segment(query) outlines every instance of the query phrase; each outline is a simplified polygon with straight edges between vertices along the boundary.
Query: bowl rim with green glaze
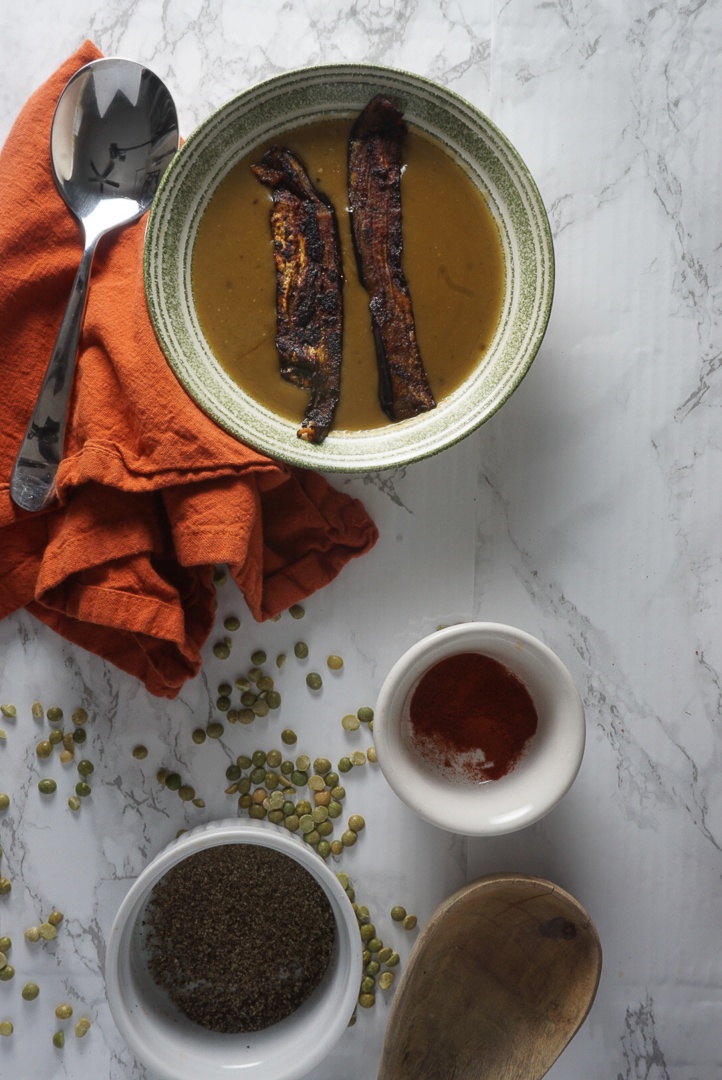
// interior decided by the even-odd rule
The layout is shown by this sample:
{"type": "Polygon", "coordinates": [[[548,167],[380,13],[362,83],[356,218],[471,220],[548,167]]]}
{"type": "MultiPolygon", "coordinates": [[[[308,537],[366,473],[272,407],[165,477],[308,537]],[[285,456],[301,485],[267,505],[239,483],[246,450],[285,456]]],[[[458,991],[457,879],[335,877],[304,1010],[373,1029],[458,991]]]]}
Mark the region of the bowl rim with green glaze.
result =
{"type": "Polygon", "coordinates": [[[398,467],[431,456],[458,442],[488,420],[518,387],[532,363],[546,332],[554,290],[554,256],[551,232],[542,197],[526,165],[504,134],[477,108],[447,88],[416,74],[374,65],[340,64],[304,68],[275,76],[235,96],[193,130],[163,176],[148,219],[144,253],[144,281],[149,314],[161,349],[186,392],[219,426],[244,443],[290,464],[327,471],[362,472],[398,467]],[[224,370],[206,341],[194,304],[191,273],[194,241],[200,219],[214,191],[233,166],[256,147],[282,132],[322,118],[353,118],[376,93],[391,95],[401,106],[409,124],[441,142],[484,194],[499,229],[505,260],[505,290],[501,317],[492,341],[469,377],[433,410],[410,419],[362,431],[332,430],[318,446],[297,438],[298,424],[274,413],[243,391],[224,370]]]}

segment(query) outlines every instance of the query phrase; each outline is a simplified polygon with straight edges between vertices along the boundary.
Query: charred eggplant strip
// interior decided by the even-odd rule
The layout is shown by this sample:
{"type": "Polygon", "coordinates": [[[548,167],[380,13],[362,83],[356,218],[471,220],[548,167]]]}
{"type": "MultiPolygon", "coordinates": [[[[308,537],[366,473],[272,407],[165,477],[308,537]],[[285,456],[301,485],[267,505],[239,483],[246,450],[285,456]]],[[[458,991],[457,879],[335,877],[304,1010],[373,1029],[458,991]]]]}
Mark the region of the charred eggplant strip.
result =
{"type": "Polygon", "coordinates": [[[298,437],[312,443],[321,443],[332,425],[339,396],[342,352],[343,312],[342,296],[343,282],[340,244],[335,213],[328,199],[314,187],[302,163],[289,151],[273,146],[252,170],[257,179],[272,190],[273,203],[270,216],[276,272],[277,346],[282,377],[311,394],[298,437]]]}
{"type": "Polygon", "coordinates": [[[429,385],[418,346],[410,292],[402,267],[401,150],[407,128],[401,111],[388,99],[378,95],[369,102],[354,124],[349,142],[349,192],[352,232],[360,279],[370,296],[369,304],[379,369],[379,398],[382,408],[391,420],[403,420],[434,408],[436,403],[429,385]]]}

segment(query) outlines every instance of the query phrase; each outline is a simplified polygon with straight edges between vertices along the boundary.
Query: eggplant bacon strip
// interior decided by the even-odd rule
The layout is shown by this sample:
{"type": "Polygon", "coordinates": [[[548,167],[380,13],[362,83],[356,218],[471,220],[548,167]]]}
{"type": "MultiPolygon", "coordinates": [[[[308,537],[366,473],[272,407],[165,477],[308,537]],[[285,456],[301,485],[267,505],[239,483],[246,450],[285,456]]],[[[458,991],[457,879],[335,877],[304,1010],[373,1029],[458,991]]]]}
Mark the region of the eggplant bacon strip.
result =
{"type": "Polygon", "coordinates": [[[272,190],[273,203],[270,216],[276,272],[277,346],[282,378],[310,393],[310,399],[297,437],[312,443],[321,443],[332,425],[339,397],[343,330],[343,277],[339,236],[335,212],[329,200],[313,186],[302,163],[289,151],[273,146],[252,170],[257,179],[272,190]]]}
{"type": "Polygon", "coordinates": [[[370,296],[369,304],[379,372],[379,398],[383,411],[395,422],[433,409],[436,403],[427,379],[418,345],[410,292],[402,267],[401,150],[407,128],[401,111],[385,97],[377,96],[369,102],[352,127],[349,145],[349,192],[352,232],[360,279],[370,296]]]}

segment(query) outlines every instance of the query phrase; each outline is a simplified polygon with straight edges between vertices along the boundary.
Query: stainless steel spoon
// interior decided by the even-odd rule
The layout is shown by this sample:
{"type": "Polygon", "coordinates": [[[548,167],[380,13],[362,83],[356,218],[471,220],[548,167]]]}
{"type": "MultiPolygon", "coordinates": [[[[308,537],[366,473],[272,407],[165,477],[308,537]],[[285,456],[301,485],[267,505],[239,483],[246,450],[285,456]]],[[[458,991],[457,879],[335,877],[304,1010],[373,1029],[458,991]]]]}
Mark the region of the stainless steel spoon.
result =
{"type": "Polygon", "coordinates": [[[159,78],[141,64],[118,58],[96,60],[80,69],[69,81],[57,104],[51,130],[51,161],[56,184],[67,205],[80,220],[84,235],[84,250],[65,313],[37,401],[11,475],[11,495],[17,506],[35,512],[47,506],[55,497],[55,477],[62,457],[67,413],[94,252],[101,235],[138,218],[149,208],[161,177],[180,144],[177,115],[171,95],[159,78]]]}

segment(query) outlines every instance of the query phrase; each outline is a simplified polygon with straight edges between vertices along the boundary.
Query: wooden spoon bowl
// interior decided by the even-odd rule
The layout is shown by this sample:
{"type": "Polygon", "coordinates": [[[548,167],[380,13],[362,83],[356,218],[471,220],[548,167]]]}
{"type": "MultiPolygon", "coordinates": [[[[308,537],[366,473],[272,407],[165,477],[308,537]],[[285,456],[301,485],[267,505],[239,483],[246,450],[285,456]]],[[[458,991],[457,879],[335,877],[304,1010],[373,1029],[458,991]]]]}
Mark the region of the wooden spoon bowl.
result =
{"type": "Polygon", "coordinates": [[[441,904],[417,940],[395,994],[384,1044],[378,1080],[537,1080],[544,1076],[586,1018],[595,996],[601,971],[602,955],[599,937],[589,915],[573,897],[547,880],[505,872],[491,875],[464,886],[441,904]]]}

